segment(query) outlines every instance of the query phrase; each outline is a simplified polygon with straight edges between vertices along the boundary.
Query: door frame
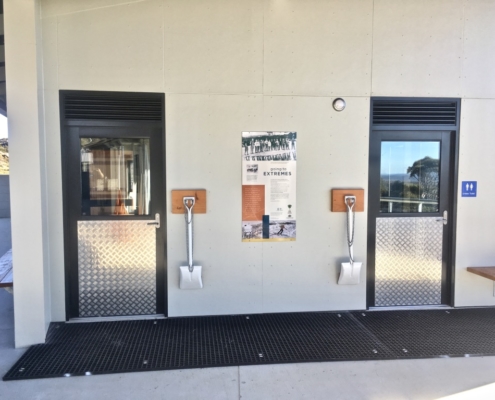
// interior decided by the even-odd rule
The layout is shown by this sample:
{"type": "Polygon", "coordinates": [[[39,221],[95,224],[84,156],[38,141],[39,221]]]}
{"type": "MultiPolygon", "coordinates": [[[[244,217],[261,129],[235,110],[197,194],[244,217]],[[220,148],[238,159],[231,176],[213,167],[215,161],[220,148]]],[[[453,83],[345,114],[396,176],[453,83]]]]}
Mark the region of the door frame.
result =
{"type": "MultiPolygon", "coordinates": [[[[447,204],[448,214],[447,231],[445,241],[447,248],[442,250],[442,265],[442,280],[442,305],[454,307],[455,289],[455,265],[458,177],[459,141],[461,100],[448,98],[417,98],[373,97],[370,100],[369,170],[368,181],[368,217],[367,240],[367,269],[366,304],[367,310],[375,306],[375,265],[376,223],[377,214],[371,211],[374,204],[379,198],[379,187],[376,187],[376,173],[379,177],[380,165],[380,149],[381,137],[376,138],[377,133],[394,132],[404,135],[396,141],[409,141],[405,138],[413,138],[413,132],[435,133],[444,132],[450,132],[450,152],[446,161],[441,159],[441,167],[448,161],[450,171],[449,175],[447,204]],[[451,101],[456,103],[457,107],[456,125],[399,124],[373,124],[373,118],[374,100],[399,101],[417,101],[440,102],[451,101]]],[[[430,213],[424,216],[437,216],[430,213]]],[[[394,141],[387,138],[386,141],[394,141]]],[[[400,215],[406,217],[405,213],[400,215]]],[[[440,215],[443,210],[439,210],[440,215]]]]}
{"type": "MultiPolygon", "coordinates": [[[[110,92],[96,92],[60,90],[60,105],[61,151],[63,209],[64,262],[65,280],[66,321],[79,317],[78,254],[77,220],[109,220],[113,221],[122,220],[130,221],[129,216],[104,216],[82,217],[78,208],[81,203],[80,195],[81,187],[79,166],[76,173],[75,164],[70,146],[74,144],[70,136],[77,129],[77,138],[88,137],[87,133],[80,134],[79,129],[95,128],[96,132],[89,135],[93,137],[108,137],[105,131],[115,131],[110,136],[117,137],[137,137],[128,131],[134,129],[145,129],[149,132],[156,132],[149,135],[156,147],[152,146],[150,140],[150,158],[158,160],[151,168],[152,174],[157,175],[156,180],[161,182],[162,188],[156,193],[152,190],[151,199],[151,211],[149,216],[133,216],[131,220],[145,220],[154,221],[154,214],[159,212],[161,228],[156,230],[156,254],[157,258],[156,283],[156,312],[168,317],[167,274],[167,245],[166,192],[166,159],[164,94],[160,94],[163,103],[161,121],[86,119],[66,119],[64,110],[65,96],[70,95],[87,94],[110,95],[116,98],[128,96],[130,93],[110,92]],[[73,190],[75,183],[74,176],[77,176],[77,190],[73,190]],[[75,196],[80,196],[74,205],[75,196]],[[160,148],[162,157],[158,156],[160,148]],[[156,157],[151,157],[154,152],[156,157]]],[[[150,95],[146,93],[131,93],[133,97],[150,95]]]]}

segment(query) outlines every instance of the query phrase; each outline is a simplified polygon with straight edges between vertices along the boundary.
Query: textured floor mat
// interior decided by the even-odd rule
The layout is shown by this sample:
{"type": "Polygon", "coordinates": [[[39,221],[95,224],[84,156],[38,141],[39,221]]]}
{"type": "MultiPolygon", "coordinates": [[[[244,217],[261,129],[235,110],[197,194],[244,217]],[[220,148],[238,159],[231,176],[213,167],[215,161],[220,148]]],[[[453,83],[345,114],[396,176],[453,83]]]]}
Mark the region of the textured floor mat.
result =
{"type": "Polygon", "coordinates": [[[153,320],[86,323],[51,323],[45,344],[32,346],[6,374],[4,380],[26,379],[139,371],[302,362],[412,358],[495,354],[495,309],[483,309],[355,312],[349,313],[292,313],[237,316],[196,317],[153,320]]]}
{"type": "Polygon", "coordinates": [[[431,357],[462,356],[495,355],[495,308],[471,308],[469,309],[437,310],[407,311],[377,311],[362,313],[352,313],[356,318],[386,346],[400,357],[410,357],[414,358],[431,357]]]}

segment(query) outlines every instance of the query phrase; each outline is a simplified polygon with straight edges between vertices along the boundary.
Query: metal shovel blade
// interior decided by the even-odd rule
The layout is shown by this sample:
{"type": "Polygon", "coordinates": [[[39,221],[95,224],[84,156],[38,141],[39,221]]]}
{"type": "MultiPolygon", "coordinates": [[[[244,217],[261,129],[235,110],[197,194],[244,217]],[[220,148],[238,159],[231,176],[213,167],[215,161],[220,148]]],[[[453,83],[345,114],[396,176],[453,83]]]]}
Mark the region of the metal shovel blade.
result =
{"type": "Polygon", "coordinates": [[[343,285],[354,285],[360,283],[360,279],[362,263],[358,262],[351,263],[341,263],[341,270],[338,282],[338,284],[343,285]]]}
{"type": "Polygon", "coordinates": [[[203,289],[202,274],[202,266],[194,266],[192,272],[189,270],[189,266],[180,266],[180,281],[179,283],[180,289],[203,289]]]}

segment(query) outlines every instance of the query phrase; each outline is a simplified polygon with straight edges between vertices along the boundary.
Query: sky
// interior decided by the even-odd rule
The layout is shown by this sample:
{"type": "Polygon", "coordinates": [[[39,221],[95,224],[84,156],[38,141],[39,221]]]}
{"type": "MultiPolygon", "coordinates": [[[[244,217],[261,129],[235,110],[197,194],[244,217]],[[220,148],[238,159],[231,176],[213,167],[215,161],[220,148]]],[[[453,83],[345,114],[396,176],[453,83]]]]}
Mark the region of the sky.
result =
{"type": "Polygon", "coordinates": [[[428,141],[406,142],[387,142],[383,141],[381,149],[381,175],[394,174],[403,174],[407,173],[407,168],[413,165],[414,162],[428,156],[432,158],[439,159],[440,157],[440,142],[436,141],[426,142],[428,141]]]}
{"type": "Polygon", "coordinates": [[[7,118],[2,115],[0,115],[0,138],[4,138],[8,137],[7,126],[7,118]]]}

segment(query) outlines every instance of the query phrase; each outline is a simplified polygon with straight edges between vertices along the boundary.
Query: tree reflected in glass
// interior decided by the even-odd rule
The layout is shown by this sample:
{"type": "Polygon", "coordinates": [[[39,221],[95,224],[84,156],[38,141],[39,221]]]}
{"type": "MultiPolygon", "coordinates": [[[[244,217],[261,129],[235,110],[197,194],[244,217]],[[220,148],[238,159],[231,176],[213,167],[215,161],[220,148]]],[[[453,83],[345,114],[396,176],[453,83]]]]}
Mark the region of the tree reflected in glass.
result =
{"type": "Polygon", "coordinates": [[[380,205],[380,212],[385,213],[425,213],[438,211],[440,164],[439,156],[440,146],[438,142],[382,142],[381,177],[380,190],[381,194],[380,205]]]}

